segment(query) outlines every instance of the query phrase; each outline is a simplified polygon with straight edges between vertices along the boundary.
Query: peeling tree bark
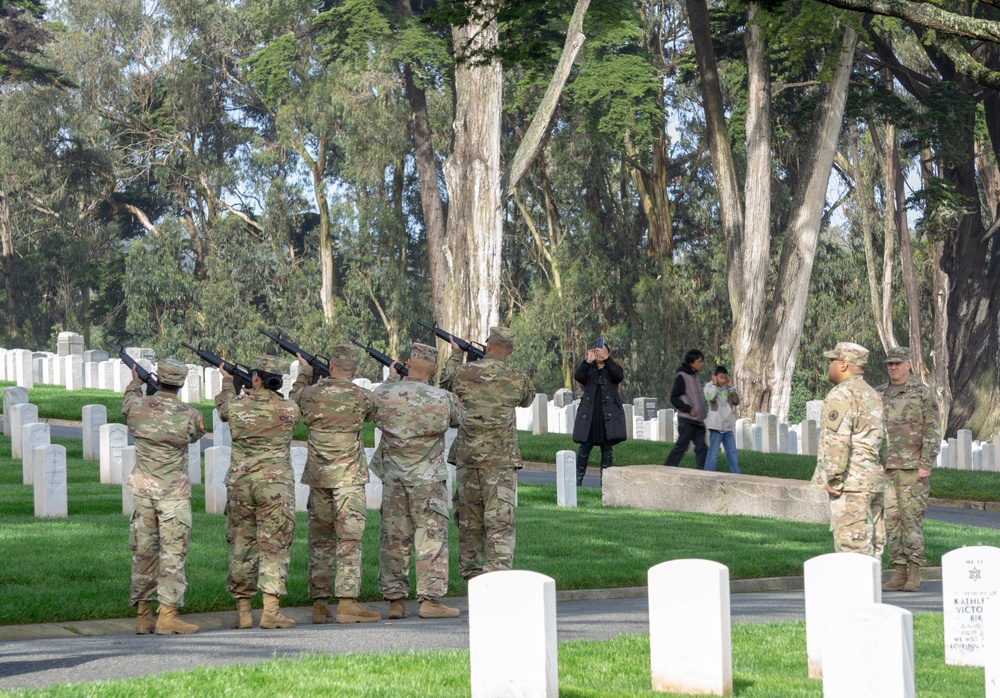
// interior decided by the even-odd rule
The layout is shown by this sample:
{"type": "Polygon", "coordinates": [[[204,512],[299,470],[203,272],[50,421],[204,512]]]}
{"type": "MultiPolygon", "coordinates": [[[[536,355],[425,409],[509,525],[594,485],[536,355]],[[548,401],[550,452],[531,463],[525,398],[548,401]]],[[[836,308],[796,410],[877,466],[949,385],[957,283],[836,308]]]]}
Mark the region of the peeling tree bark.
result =
{"type": "Polygon", "coordinates": [[[13,232],[10,216],[8,199],[6,191],[0,191],[0,255],[2,255],[2,271],[4,278],[5,300],[8,338],[13,341],[19,334],[15,315],[12,308],[14,296],[13,271],[14,255],[13,232]]]}

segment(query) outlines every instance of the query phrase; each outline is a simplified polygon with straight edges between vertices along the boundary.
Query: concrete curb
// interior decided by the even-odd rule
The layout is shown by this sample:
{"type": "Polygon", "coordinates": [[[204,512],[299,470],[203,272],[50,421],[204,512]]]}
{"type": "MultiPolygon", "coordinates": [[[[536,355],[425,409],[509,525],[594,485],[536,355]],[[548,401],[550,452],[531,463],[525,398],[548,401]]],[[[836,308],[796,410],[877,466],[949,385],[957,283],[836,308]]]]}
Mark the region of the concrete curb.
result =
{"type": "MultiPolygon", "coordinates": [[[[25,640],[134,634],[135,618],[123,618],[0,626],[0,642],[25,640]]],[[[557,602],[597,601],[647,598],[648,588],[643,586],[606,589],[564,590],[556,592],[557,602]]],[[[730,581],[730,593],[735,594],[801,590],[805,584],[803,576],[790,576],[752,579],[738,579],[730,581]]],[[[230,628],[234,617],[234,610],[183,614],[183,619],[196,625],[202,630],[230,628]]],[[[285,615],[301,625],[311,624],[312,607],[281,608],[285,615]]],[[[922,581],[941,580],[941,567],[921,569],[922,581]]],[[[384,623],[393,623],[385,619],[388,613],[388,602],[366,602],[366,606],[383,614],[384,623]]],[[[468,599],[464,597],[448,597],[447,602],[465,611],[467,622],[468,599]]],[[[418,603],[413,599],[406,602],[408,618],[416,618],[418,603]]],[[[255,629],[259,621],[262,610],[257,608],[253,612],[255,629]]],[[[883,570],[883,582],[892,576],[892,570],[883,570]]]]}

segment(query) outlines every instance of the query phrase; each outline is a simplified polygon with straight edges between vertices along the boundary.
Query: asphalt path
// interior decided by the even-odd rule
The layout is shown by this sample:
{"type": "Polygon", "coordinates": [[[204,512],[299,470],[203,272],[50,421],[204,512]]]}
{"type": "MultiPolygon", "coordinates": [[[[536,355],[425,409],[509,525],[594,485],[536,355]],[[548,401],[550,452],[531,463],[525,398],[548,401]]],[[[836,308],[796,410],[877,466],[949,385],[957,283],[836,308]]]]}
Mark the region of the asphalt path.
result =
{"type": "MultiPolygon", "coordinates": [[[[0,643],[0,688],[32,688],[70,682],[75,684],[112,678],[130,678],[178,670],[234,664],[251,664],[277,657],[294,657],[315,653],[335,654],[468,648],[467,599],[448,599],[448,603],[463,609],[458,619],[426,620],[413,617],[402,620],[350,625],[313,625],[307,621],[290,630],[205,630],[192,636],[153,636],[118,635],[11,641],[0,643]]],[[[648,633],[648,611],[646,598],[589,601],[557,602],[557,631],[559,641],[580,639],[605,640],[624,634],[648,633]]],[[[731,595],[731,617],[734,624],[804,619],[804,598],[802,590],[736,594],[731,595]]],[[[941,612],[941,582],[924,582],[919,593],[884,593],[882,602],[902,606],[913,612],[941,612]]],[[[387,603],[368,604],[385,616],[387,603]]],[[[408,614],[416,615],[417,602],[407,602],[408,614]]],[[[308,609],[293,609],[295,617],[303,619],[308,609]]]]}

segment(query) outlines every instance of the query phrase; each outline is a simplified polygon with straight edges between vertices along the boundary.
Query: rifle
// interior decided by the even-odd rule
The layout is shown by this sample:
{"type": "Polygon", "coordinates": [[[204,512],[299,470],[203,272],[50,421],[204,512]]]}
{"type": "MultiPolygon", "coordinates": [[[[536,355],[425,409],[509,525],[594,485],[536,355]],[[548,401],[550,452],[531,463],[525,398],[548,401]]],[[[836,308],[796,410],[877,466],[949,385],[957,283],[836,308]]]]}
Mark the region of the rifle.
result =
{"type": "Polygon", "coordinates": [[[431,326],[417,320],[418,324],[434,333],[439,338],[449,343],[453,339],[460,349],[466,353],[469,361],[475,361],[485,357],[485,347],[479,343],[466,341],[444,330],[437,326],[436,322],[431,326]]]}
{"type": "Polygon", "coordinates": [[[313,376],[314,382],[320,378],[324,378],[329,377],[329,359],[323,356],[310,354],[295,344],[282,337],[280,333],[277,337],[261,329],[261,333],[276,343],[281,349],[294,356],[301,355],[313,369],[313,376]]]}
{"type": "Polygon", "coordinates": [[[233,376],[234,384],[237,395],[244,389],[248,389],[252,388],[252,371],[247,367],[225,361],[219,356],[208,351],[196,348],[189,344],[182,342],[182,346],[189,349],[205,362],[217,368],[223,369],[228,373],[233,376]]]}
{"type": "Polygon", "coordinates": [[[352,339],[351,341],[365,351],[371,357],[384,366],[391,368],[394,366],[397,373],[403,377],[408,376],[409,372],[405,366],[387,355],[373,348],[370,343],[367,347],[352,339]]]}
{"type": "Polygon", "coordinates": [[[141,366],[130,356],[125,351],[123,346],[115,347],[114,343],[108,343],[109,348],[119,355],[124,364],[130,369],[134,369],[140,380],[147,386],[146,395],[150,396],[156,393],[158,389],[156,376],[152,373],[141,366]]]}

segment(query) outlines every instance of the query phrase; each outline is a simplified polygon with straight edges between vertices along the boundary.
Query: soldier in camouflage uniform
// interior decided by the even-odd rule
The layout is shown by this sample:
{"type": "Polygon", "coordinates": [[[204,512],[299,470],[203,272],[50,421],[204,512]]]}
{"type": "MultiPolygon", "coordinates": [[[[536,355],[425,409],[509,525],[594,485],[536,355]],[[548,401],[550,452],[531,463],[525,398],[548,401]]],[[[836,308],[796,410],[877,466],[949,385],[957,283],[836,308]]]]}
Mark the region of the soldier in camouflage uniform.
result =
{"type": "Polygon", "coordinates": [[[383,480],[380,571],[379,584],[382,595],[390,601],[389,618],[405,618],[404,600],[409,592],[409,572],[411,549],[415,549],[417,597],[421,602],[419,616],[423,618],[451,618],[459,615],[459,610],[442,605],[439,599],[447,592],[449,571],[448,539],[449,517],[446,488],[447,468],[444,451],[444,437],[448,428],[460,426],[466,412],[453,394],[426,383],[436,368],[437,349],[426,345],[414,343],[407,366],[410,374],[400,381],[386,383],[374,390],[375,406],[374,422],[383,434],[372,464],[373,469],[383,480]]]}
{"type": "Polygon", "coordinates": [[[881,397],[863,380],[863,367],[869,355],[868,349],[853,343],[842,342],[824,355],[831,360],[827,374],[834,386],[825,399],[821,418],[817,467],[813,482],[824,487],[829,495],[831,526],[836,551],[869,554],[880,560],[884,541],[884,530],[882,522],[885,481],[883,458],[885,443],[881,397]]]}
{"type": "Polygon", "coordinates": [[[886,460],[887,484],[885,495],[885,523],[890,561],[895,567],[894,577],[882,587],[887,591],[918,591],[920,583],[920,567],[925,563],[922,524],[929,497],[931,469],[939,452],[941,436],[938,406],[930,389],[910,375],[909,348],[899,347],[888,350],[886,362],[890,381],[877,389],[882,396],[888,448],[886,460]]]}
{"type": "Polygon", "coordinates": [[[125,485],[134,497],[134,510],[131,521],[130,541],[133,557],[129,604],[137,606],[136,634],[189,634],[198,632],[198,627],[179,619],[176,609],[183,606],[186,581],[184,565],[190,542],[192,515],[190,502],[191,490],[188,473],[188,445],[197,442],[205,433],[203,418],[200,412],[180,402],[176,394],[187,378],[188,367],[180,361],[169,359],[157,363],[158,393],[144,398],[142,391],[143,384],[133,367],[131,382],[124,393],[122,411],[135,441],[136,463],[125,485]],[[158,619],[153,623],[151,606],[154,590],[160,603],[158,619]]]}
{"type": "Polygon", "coordinates": [[[462,364],[463,353],[452,339],[453,351],[447,363],[442,386],[453,391],[467,411],[467,417],[459,431],[453,447],[453,462],[457,465],[455,502],[459,539],[459,572],[465,580],[484,573],[512,568],[516,537],[515,532],[516,470],[522,467],[515,421],[515,407],[528,407],[534,398],[534,388],[526,375],[506,362],[513,350],[512,334],[508,328],[495,327],[490,330],[485,357],[478,361],[462,364]]]}
{"type": "Polygon", "coordinates": [[[369,479],[362,437],[363,423],[374,419],[373,393],[351,382],[359,364],[357,350],[349,345],[337,345],[332,350],[329,364],[330,376],[312,385],[313,368],[300,356],[299,374],[291,390],[291,399],[298,403],[304,420],[309,428],[308,457],[301,483],[311,486],[308,505],[309,525],[309,594],[314,600],[313,623],[327,623],[333,617],[328,610],[328,600],[335,591],[339,600],[336,615],[337,623],[372,622],[380,620],[379,613],[365,609],[358,601],[362,580],[362,540],[367,512],[365,485],[369,479]]]}
{"type": "Polygon", "coordinates": [[[297,404],[280,396],[282,374],[288,365],[276,356],[260,355],[253,373],[253,387],[236,395],[232,376],[222,368],[223,383],[214,401],[221,420],[229,423],[232,439],[231,466],[227,476],[226,534],[230,549],[228,588],[237,605],[237,618],[233,628],[252,628],[251,600],[259,588],[263,591],[264,611],[259,626],[263,628],[291,628],[295,623],[279,612],[279,598],[284,595],[295,522],[294,477],[290,459],[290,443],[300,415],[297,404]]]}

